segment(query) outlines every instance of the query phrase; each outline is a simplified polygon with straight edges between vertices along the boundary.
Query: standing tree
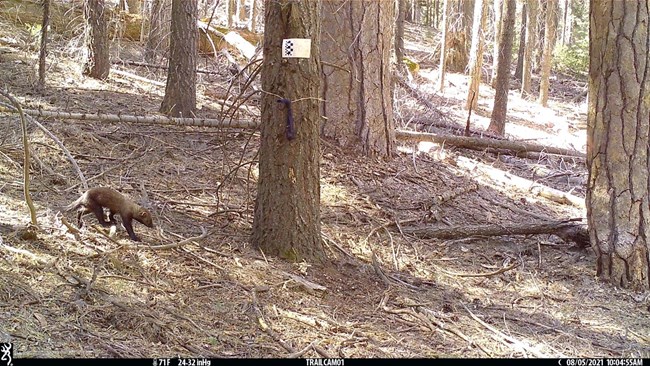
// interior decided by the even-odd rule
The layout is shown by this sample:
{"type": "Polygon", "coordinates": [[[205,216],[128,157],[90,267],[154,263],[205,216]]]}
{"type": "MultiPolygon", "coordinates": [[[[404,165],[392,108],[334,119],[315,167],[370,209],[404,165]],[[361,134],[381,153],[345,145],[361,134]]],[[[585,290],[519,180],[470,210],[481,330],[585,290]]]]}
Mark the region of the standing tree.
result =
{"type": "Polygon", "coordinates": [[[251,241],[265,253],[296,261],[306,260],[319,262],[326,260],[322,246],[320,227],[320,177],[319,172],[320,142],[319,132],[320,116],[319,96],[321,72],[320,51],[320,15],[321,1],[309,0],[277,0],[265,3],[264,58],[262,68],[262,114],[258,188],[251,241]],[[311,54],[309,59],[282,59],[282,38],[311,38],[311,54]],[[295,124],[295,138],[289,139],[288,119],[292,116],[295,124]],[[284,109],[277,98],[288,103],[284,109]]]}
{"type": "Polygon", "coordinates": [[[172,0],[172,11],[170,45],[170,54],[168,72],[165,94],[160,111],[171,116],[182,117],[192,117],[196,107],[196,68],[198,35],[197,28],[197,0],[172,0]]]}
{"type": "Polygon", "coordinates": [[[522,81],[521,92],[522,96],[528,95],[531,93],[532,85],[531,87],[532,81],[531,76],[532,72],[533,50],[536,44],[538,5],[538,0],[527,0],[527,19],[524,54],[524,58],[522,68],[522,81]]]}
{"type": "Polygon", "coordinates": [[[391,79],[391,60],[395,9],[391,1],[364,1],[328,0],[323,2],[322,16],[321,58],[324,63],[322,93],[324,101],[322,114],[326,117],[321,129],[322,136],[336,139],[340,145],[359,148],[367,155],[392,156],[395,148],[395,135],[393,117],[393,85],[391,79]]]}
{"type": "Polygon", "coordinates": [[[169,0],[152,0],[151,9],[151,14],[149,22],[149,30],[144,55],[147,62],[156,63],[158,58],[162,52],[161,49],[165,49],[166,44],[165,39],[166,29],[165,24],[168,24],[169,17],[168,16],[168,4],[169,0]]]}
{"type": "Polygon", "coordinates": [[[471,41],[473,8],[475,0],[466,0],[462,1],[449,1],[450,10],[448,14],[450,20],[447,22],[446,39],[446,70],[453,72],[465,72],[468,64],[471,41]]]}
{"type": "Polygon", "coordinates": [[[38,76],[39,74],[38,87],[37,85],[38,90],[43,91],[45,87],[45,74],[46,68],[47,46],[50,12],[50,6],[51,0],[43,0],[43,14],[41,32],[41,37],[39,59],[39,63],[38,76]]]}
{"type": "Polygon", "coordinates": [[[563,0],[563,22],[562,31],[560,39],[562,45],[570,45],[572,41],[573,17],[572,13],[571,0],[563,0]]]}
{"type": "Polygon", "coordinates": [[[552,54],[556,36],[557,4],[557,0],[547,0],[546,7],[545,34],[544,41],[544,45],[541,66],[539,102],[543,107],[547,106],[550,81],[550,75],[552,58],[552,54]]]}
{"type": "Polygon", "coordinates": [[[396,0],[397,10],[396,24],[395,37],[395,52],[397,67],[398,71],[405,74],[404,53],[404,28],[406,8],[406,0],[396,0]]]}
{"type": "Polygon", "coordinates": [[[586,201],[591,244],[597,255],[597,273],[601,278],[608,279],[614,284],[622,287],[648,291],[650,287],[650,226],[647,221],[650,216],[649,192],[650,170],[648,163],[650,156],[650,104],[648,100],[650,88],[650,48],[648,4],[644,2],[609,0],[592,0],[590,4],[590,61],[587,157],[589,176],[586,201]]]}
{"type": "Polygon", "coordinates": [[[481,73],[483,57],[483,31],[485,24],[487,9],[487,0],[475,0],[474,18],[473,23],[472,38],[472,42],[469,65],[470,81],[468,94],[466,104],[466,109],[476,109],[478,103],[479,93],[479,87],[481,79],[481,73]]]}
{"type": "Polygon", "coordinates": [[[523,67],[524,51],[526,47],[525,41],[526,35],[526,19],[527,7],[525,3],[522,5],[521,16],[521,21],[519,37],[519,43],[517,61],[514,77],[519,80],[521,80],[523,71],[523,67]]]}
{"type": "Polygon", "coordinates": [[[233,24],[234,18],[236,11],[236,5],[237,1],[235,0],[226,0],[226,6],[227,26],[229,28],[231,28],[233,24]]]}
{"type": "Polygon", "coordinates": [[[499,135],[504,135],[507,111],[507,107],[510,77],[510,70],[512,55],[512,47],[514,35],[514,30],[516,10],[516,0],[504,0],[504,5],[502,19],[503,23],[501,27],[502,32],[499,53],[499,63],[497,66],[497,77],[495,87],[495,96],[491,119],[488,130],[499,135]]]}
{"type": "Polygon", "coordinates": [[[106,17],[104,4],[104,0],[85,0],[84,5],[84,13],[86,21],[86,37],[85,37],[88,53],[86,62],[83,69],[83,74],[94,78],[103,80],[108,77],[110,69],[109,46],[109,42],[106,17]]]}
{"type": "Polygon", "coordinates": [[[493,59],[491,81],[491,86],[494,87],[496,82],[500,53],[501,34],[502,20],[503,4],[504,0],[493,0],[494,26],[494,31],[493,54],[493,59]]]}
{"type": "Polygon", "coordinates": [[[440,52],[439,74],[438,83],[438,90],[442,92],[444,89],[444,84],[446,63],[447,51],[447,38],[449,21],[450,7],[449,0],[444,0],[443,11],[442,27],[441,31],[440,52]]]}

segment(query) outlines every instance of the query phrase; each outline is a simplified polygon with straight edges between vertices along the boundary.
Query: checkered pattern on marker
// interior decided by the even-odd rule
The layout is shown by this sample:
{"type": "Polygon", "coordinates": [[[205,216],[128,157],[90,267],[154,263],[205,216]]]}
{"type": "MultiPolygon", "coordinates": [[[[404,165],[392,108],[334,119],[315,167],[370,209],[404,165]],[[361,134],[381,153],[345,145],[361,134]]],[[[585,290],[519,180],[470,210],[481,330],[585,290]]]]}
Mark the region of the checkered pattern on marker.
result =
{"type": "Polygon", "coordinates": [[[309,58],[311,51],[311,39],[297,39],[284,39],[282,43],[282,58],[309,58]]]}

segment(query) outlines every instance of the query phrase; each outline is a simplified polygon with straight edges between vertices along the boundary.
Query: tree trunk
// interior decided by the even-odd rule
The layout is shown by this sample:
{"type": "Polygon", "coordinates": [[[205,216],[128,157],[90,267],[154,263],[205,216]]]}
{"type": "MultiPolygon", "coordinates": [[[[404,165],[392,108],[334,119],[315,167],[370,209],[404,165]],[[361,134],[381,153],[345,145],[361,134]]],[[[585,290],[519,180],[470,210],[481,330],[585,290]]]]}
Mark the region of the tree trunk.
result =
{"type": "Polygon", "coordinates": [[[504,0],[494,0],[493,4],[494,20],[494,38],[493,59],[491,81],[491,86],[495,87],[500,54],[499,50],[501,41],[502,14],[504,0]]]}
{"type": "Polygon", "coordinates": [[[469,37],[472,33],[472,24],[473,8],[475,0],[465,0],[463,1],[449,1],[449,7],[446,36],[446,56],[445,67],[446,71],[465,73],[468,64],[471,41],[469,37]]]}
{"type": "Polygon", "coordinates": [[[650,21],[647,2],[608,0],[592,0],[590,4],[590,60],[587,161],[589,172],[589,180],[587,192],[587,213],[592,246],[597,256],[597,272],[600,277],[611,281],[614,285],[647,292],[650,288],[650,226],[647,221],[650,216],[649,194],[650,182],[649,159],[650,105],[647,100],[650,87],[650,55],[648,25],[650,21]]]}
{"type": "Polygon", "coordinates": [[[38,85],[37,87],[39,91],[43,91],[45,87],[45,78],[46,66],[47,48],[48,34],[50,18],[50,6],[51,0],[43,0],[43,15],[41,27],[41,40],[40,44],[39,65],[38,73],[39,77],[38,85]]]}
{"type": "Polygon", "coordinates": [[[233,24],[233,19],[235,15],[236,11],[236,5],[237,1],[235,0],[226,0],[227,10],[226,9],[227,17],[227,26],[229,29],[232,28],[233,24]]]}
{"type": "Polygon", "coordinates": [[[328,0],[323,2],[322,14],[321,57],[323,64],[323,74],[322,97],[324,99],[322,115],[326,117],[321,128],[322,137],[335,138],[340,145],[355,148],[360,148],[365,155],[393,156],[395,145],[393,107],[393,84],[391,78],[390,56],[392,52],[394,15],[395,10],[394,3],[387,1],[364,1],[328,0]]]}
{"type": "Polygon", "coordinates": [[[439,27],[439,16],[440,8],[439,10],[440,2],[442,0],[433,0],[435,1],[434,8],[434,28],[438,29],[439,27]]]}
{"type": "Polygon", "coordinates": [[[166,19],[168,19],[165,15],[167,12],[167,0],[152,0],[151,13],[149,30],[144,55],[147,62],[155,64],[162,53],[162,50],[166,49],[166,44],[164,34],[167,33],[165,30],[166,19]]]}
{"type": "Polygon", "coordinates": [[[238,0],[237,17],[240,24],[248,19],[248,14],[246,8],[246,0],[238,0]]]}
{"type": "Polygon", "coordinates": [[[497,76],[495,88],[495,99],[488,131],[502,136],[505,132],[505,128],[510,77],[510,67],[512,56],[512,48],[514,32],[516,0],[504,0],[504,9],[501,39],[499,53],[499,60],[497,76]]]}
{"type": "Polygon", "coordinates": [[[142,0],[126,0],[128,11],[131,14],[140,14],[141,10],[141,5],[142,0]]]}
{"type": "Polygon", "coordinates": [[[258,1],[256,0],[252,0],[251,3],[251,15],[249,25],[249,30],[253,32],[256,32],[257,25],[258,7],[258,1]]]}
{"type": "Polygon", "coordinates": [[[447,48],[447,42],[449,19],[450,7],[449,0],[444,0],[443,11],[442,27],[441,31],[440,52],[439,74],[438,83],[438,89],[441,93],[444,89],[444,84],[446,64],[447,48]]]}
{"type": "Polygon", "coordinates": [[[524,96],[531,94],[532,84],[532,77],[531,79],[532,71],[533,51],[536,45],[538,6],[538,0],[528,0],[526,35],[522,73],[522,81],[521,94],[524,96]]]}
{"type": "Polygon", "coordinates": [[[84,12],[87,24],[86,42],[88,51],[88,57],[83,69],[83,74],[93,78],[104,80],[108,77],[110,69],[109,42],[106,17],[104,4],[104,0],[86,0],[84,6],[84,12]]]}
{"type": "Polygon", "coordinates": [[[265,3],[264,58],[262,69],[262,115],[258,189],[251,242],[265,253],[298,262],[303,260],[321,262],[325,260],[320,231],[320,183],[319,166],[320,148],[319,127],[320,119],[319,96],[321,69],[319,42],[320,38],[321,2],[313,0],[276,0],[265,3]],[[278,46],[289,30],[295,35],[311,35],[311,57],[307,59],[281,59],[282,48],[278,46]],[[296,129],[295,139],[288,140],[286,134],[289,109],[278,103],[278,96],[293,101],[291,105],[296,129]]]}
{"type": "Polygon", "coordinates": [[[544,48],[541,66],[539,102],[543,107],[546,107],[548,103],[548,97],[550,82],[550,76],[552,59],[552,55],[556,34],[557,4],[557,0],[547,0],[546,21],[545,29],[544,48]]]}
{"type": "Polygon", "coordinates": [[[413,0],[412,3],[412,22],[415,24],[421,24],[421,9],[419,5],[419,1],[417,0],[413,0]]]}
{"type": "Polygon", "coordinates": [[[196,106],[196,70],[198,34],[197,29],[197,0],[172,0],[172,11],[170,45],[170,55],[168,73],[165,94],[160,111],[165,114],[176,117],[193,117],[196,106]]]}
{"type": "Polygon", "coordinates": [[[514,76],[516,79],[520,80],[522,79],[523,67],[524,49],[526,48],[525,40],[526,36],[526,19],[527,7],[525,2],[522,7],[521,14],[521,23],[519,37],[519,45],[518,52],[517,63],[514,76]]]}
{"type": "Polygon", "coordinates": [[[470,54],[471,57],[469,63],[470,82],[466,105],[466,109],[476,109],[479,97],[479,88],[481,80],[481,75],[483,56],[483,44],[484,42],[482,33],[485,26],[487,7],[487,0],[475,0],[475,4],[472,35],[472,44],[470,54]]]}
{"type": "Polygon", "coordinates": [[[397,4],[397,15],[395,33],[395,53],[396,57],[397,69],[400,73],[405,74],[404,57],[404,27],[406,8],[406,0],[396,0],[397,4]]]}

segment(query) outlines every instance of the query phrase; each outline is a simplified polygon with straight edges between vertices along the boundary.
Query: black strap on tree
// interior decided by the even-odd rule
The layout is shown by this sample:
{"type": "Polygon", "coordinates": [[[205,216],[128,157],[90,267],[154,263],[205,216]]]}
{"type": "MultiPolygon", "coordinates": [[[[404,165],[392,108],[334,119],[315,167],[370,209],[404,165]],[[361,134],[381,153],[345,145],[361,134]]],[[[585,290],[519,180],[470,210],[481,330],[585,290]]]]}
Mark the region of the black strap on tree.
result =
{"type": "Polygon", "coordinates": [[[289,141],[294,139],[296,135],[293,114],[292,115],[291,101],[288,99],[284,98],[276,100],[278,103],[282,103],[286,106],[287,110],[286,131],[286,137],[289,141]]]}

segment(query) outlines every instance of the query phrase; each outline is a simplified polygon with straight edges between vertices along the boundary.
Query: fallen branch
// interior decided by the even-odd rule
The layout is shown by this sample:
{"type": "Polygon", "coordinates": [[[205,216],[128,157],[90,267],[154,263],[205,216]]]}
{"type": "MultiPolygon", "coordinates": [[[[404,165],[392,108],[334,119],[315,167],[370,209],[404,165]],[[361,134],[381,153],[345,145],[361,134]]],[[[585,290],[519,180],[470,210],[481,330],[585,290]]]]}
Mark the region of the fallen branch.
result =
{"type": "Polygon", "coordinates": [[[574,223],[583,220],[579,218],[560,221],[546,222],[537,224],[509,225],[487,225],[439,227],[424,226],[402,227],[403,233],[413,235],[419,238],[425,239],[434,238],[447,240],[452,239],[460,239],[475,236],[527,235],[550,234],[556,235],[566,241],[571,241],[582,247],[589,246],[589,236],[585,225],[574,223]]]}
{"type": "Polygon", "coordinates": [[[534,357],[543,358],[548,358],[549,356],[537,350],[537,348],[530,345],[526,342],[521,341],[518,339],[507,335],[502,332],[491,325],[486,323],[471,312],[468,307],[463,304],[463,306],[473,319],[481,325],[494,333],[497,338],[494,339],[516,351],[523,352],[527,352],[531,353],[534,357]]]}
{"type": "Polygon", "coordinates": [[[2,95],[12,103],[14,109],[19,113],[21,126],[24,156],[23,169],[23,174],[24,182],[23,187],[24,197],[30,213],[31,219],[31,225],[36,226],[37,224],[36,210],[33,203],[29,189],[30,187],[30,154],[29,141],[27,133],[26,120],[24,112],[20,103],[6,90],[0,90],[0,95],[2,95]]]}
{"type": "Polygon", "coordinates": [[[511,151],[517,154],[532,152],[543,152],[549,154],[561,155],[584,158],[587,156],[584,153],[570,149],[547,146],[539,144],[487,138],[472,137],[449,135],[445,135],[430,133],[424,133],[412,131],[398,130],[395,137],[405,140],[426,141],[442,144],[452,145],[457,147],[476,150],[495,149],[499,149],[511,151]]]}
{"type": "Polygon", "coordinates": [[[451,272],[438,267],[438,269],[442,272],[446,274],[451,276],[462,277],[489,277],[497,275],[508,271],[517,267],[519,265],[516,263],[507,267],[503,267],[495,271],[487,273],[463,273],[451,272]]]}
{"type": "Polygon", "coordinates": [[[457,165],[469,172],[482,173],[494,182],[502,184],[506,187],[514,187],[525,192],[529,192],[561,204],[570,204],[579,208],[585,208],[585,199],[532,181],[509,173],[490,166],[462,156],[457,156],[456,161],[457,165]]]}
{"type": "MultiPolygon", "coordinates": [[[[182,118],[162,116],[146,116],[122,115],[99,113],[95,114],[85,113],[77,113],[54,111],[26,109],[22,111],[28,115],[37,116],[45,118],[52,118],[88,121],[97,121],[117,123],[126,123],[147,124],[170,125],[184,126],[207,127],[239,128],[250,129],[254,129],[258,127],[259,123],[253,120],[234,120],[227,121],[219,119],[199,118],[182,118]]],[[[12,109],[0,108],[0,112],[16,112],[12,109]]]]}

